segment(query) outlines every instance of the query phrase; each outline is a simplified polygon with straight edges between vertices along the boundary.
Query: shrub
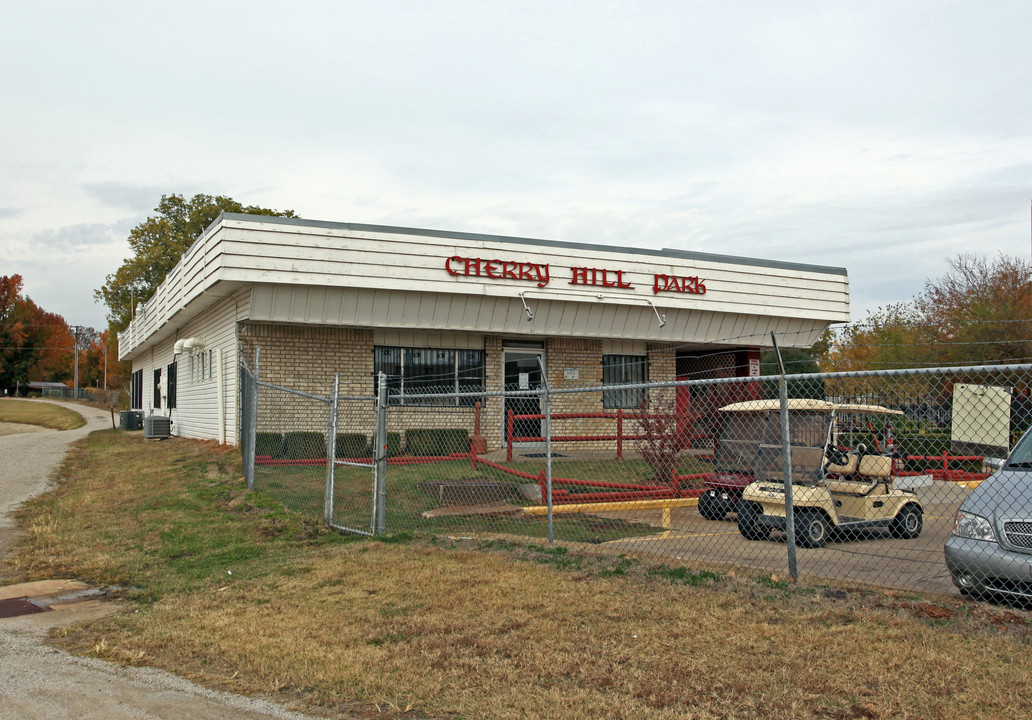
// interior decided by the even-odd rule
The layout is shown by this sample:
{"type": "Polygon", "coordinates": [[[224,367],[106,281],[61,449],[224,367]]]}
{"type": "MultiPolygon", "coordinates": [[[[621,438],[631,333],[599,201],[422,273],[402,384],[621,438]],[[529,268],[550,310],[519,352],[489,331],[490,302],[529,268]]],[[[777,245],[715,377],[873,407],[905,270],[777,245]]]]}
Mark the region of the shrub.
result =
{"type": "Polygon", "coordinates": [[[284,448],[284,442],[282,434],[278,433],[264,432],[257,432],[255,435],[255,456],[269,456],[273,458],[278,458],[282,457],[284,448]]]}
{"type": "Polygon", "coordinates": [[[340,458],[367,458],[372,454],[368,440],[364,434],[352,433],[339,434],[336,436],[335,451],[335,457],[340,458]]]}
{"type": "Polygon", "coordinates": [[[412,456],[442,456],[454,453],[464,453],[469,452],[469,438],[467,430],[455,428],[442,428],[438,429],[410,429],[405,432],[406,450],[412,456]]]}
{"type": "MultiPolygon", "coordinates": [[[[396,457],[401,455],[401,434],[397,432],[387,432],[387,442],[386,457],[396,457]]],[[[374,440],[371,440],[369,452],[371,456],[375,458],[376,454],[376,449],[373,445],[374,440]]]]}
{"type": "Polygon", "coordinates": [[[318,432],[308,432],[296,431],[284,433],[284,457],[291,459],[313,459],[326,457],[326,442],[324,436],[318,432]]]}

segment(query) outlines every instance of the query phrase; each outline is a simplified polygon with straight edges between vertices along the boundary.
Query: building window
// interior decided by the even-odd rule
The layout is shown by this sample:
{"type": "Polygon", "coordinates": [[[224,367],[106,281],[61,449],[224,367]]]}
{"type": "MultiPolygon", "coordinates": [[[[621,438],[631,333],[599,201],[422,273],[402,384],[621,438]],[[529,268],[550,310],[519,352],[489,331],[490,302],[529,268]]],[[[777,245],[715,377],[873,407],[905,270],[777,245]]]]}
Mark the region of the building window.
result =
{"type": "Polygon", "coordinates": [[[193,382],[199,382],[214,378],[215,374],[214,364],[215,360],[213,350],[202,351],[203,350],[190,356],[190,374],[193,382]]]}
{"type": "Polygon", "coordinates": [[[152,407],[155,409],[161,409],[161,369],[155,369],[153,372],[153,403],[152,407]]]}
{"type": "MultiPolygon", "coordinates": [[[[648,382],[648,356],[622,355],[602,355],[603,385],[620,385],[644,383],[648,382]]],[[[645,397],[645,388],[609,389],[603,391],[603,409],[639,409],[645,397]]]]}
{"type": "Polygon", "coordinates": [[[471,406],[484,398],[476,396],[454,397],[418,397],[423,395],[457,393],[483,393],[485,388],[484,351],[418,348],[384,347],[374,347],[374,372],[378,378],[380,372],[387,374],[388,402],[394,405],[471,406]]]}
{"type": "Polygon", "coordinates": [[[143,369],[133,372],[131,386],[131,409],[138,410],[143,410],[143,369]]]}
{"type": "Polygon", "coordinates": [[[167,365],[166,372],[167,394],[167,405],[168,409],[174,409],[177,405],[177,364],[175,361],[167,365]]]}

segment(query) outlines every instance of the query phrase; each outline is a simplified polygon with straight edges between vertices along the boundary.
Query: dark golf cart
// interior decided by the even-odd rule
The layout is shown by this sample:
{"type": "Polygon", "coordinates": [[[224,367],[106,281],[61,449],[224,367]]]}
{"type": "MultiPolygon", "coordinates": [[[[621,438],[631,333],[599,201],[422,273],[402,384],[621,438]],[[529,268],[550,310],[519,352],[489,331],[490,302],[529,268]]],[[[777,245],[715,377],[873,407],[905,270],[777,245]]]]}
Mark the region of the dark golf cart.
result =
{"type": "MultiPolygon", "coordinates": [[[[698,503],[699,513],[708,520],[723,520],[729,513],[737,513],[744,489],[756,480],[755,471],[760,462],[758,455],[762,445],[774,442],[780,437],[780,405],[778,399],[737,402],[720,408],[720,429],[715,451],[714,470],[698,503]]],[[[797,438],[806,437],[823,446],[826,425],[825,416],[835,407],[832,403],[813,399],[789,399],[789,420],[792,435],[797,438]]]]}

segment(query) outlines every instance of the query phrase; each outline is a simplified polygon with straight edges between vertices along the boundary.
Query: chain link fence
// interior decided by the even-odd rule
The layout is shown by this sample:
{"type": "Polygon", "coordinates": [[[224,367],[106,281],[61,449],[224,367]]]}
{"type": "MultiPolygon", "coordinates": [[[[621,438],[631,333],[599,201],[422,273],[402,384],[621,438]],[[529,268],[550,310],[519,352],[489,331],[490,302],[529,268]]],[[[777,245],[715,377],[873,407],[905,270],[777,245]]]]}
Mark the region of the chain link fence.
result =
{"type": "Polygon", "coordinates": [[[617,555],[640,556],[717,573],[741,568],[777,576],[939,593],[1032,595],[1032,465],[1032,438],[1014,447],[1032,423],[1032,365],[735,378],[577,388],[550,388],[544,373],[498,392],[436,392],[432,382],[406,389],[381,374],[373,397],[343,397],[330,385],[321,397],[259,381],[257,373],[242,367],[242,449],[248,484],[297,510],[320,515],[336,529],[371,535],[403,533],[472,537],[500,537],[592,548],[617,555]]]}

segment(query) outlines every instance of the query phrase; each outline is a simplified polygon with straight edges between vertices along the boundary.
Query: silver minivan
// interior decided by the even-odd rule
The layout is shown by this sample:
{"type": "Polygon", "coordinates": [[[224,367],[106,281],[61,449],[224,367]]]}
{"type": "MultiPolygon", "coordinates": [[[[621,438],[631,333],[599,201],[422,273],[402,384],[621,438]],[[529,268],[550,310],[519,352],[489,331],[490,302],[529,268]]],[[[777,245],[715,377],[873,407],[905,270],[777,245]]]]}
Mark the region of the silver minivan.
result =
{"type": "Polygon", "coordinates": [[[983,482],[965,499],[957,513],[953,532],[945,544],[945,559],[954,583],[965,596],[988,599],[1005,598],[1027,603],[1032,601],[1032,429],[1018,441],[1001,468],[983,482]]]}

